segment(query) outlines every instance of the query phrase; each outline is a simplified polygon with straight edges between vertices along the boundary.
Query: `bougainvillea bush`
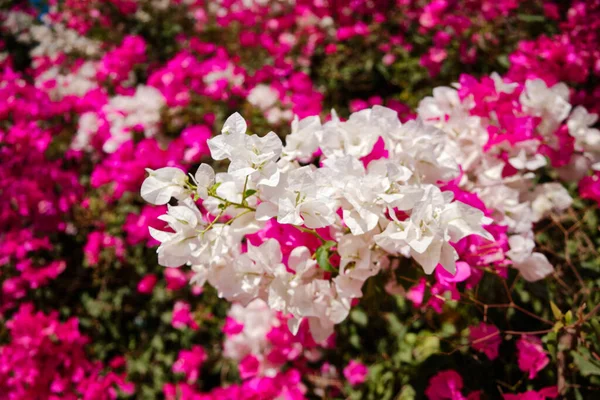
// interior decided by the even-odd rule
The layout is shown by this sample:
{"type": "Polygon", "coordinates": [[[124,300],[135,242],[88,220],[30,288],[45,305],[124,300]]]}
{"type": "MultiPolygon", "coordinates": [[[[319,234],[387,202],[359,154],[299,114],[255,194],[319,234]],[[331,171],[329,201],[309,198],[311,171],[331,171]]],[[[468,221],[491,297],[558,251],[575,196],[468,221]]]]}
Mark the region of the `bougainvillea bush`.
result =
{"type": "Polygon", "coordinates": [[[505,0],[54,0],[0,4],[0,400],[51,399],[165,399],[170,400],[295,399],[599,399],[600,393],[600,1],[505,0]]]}

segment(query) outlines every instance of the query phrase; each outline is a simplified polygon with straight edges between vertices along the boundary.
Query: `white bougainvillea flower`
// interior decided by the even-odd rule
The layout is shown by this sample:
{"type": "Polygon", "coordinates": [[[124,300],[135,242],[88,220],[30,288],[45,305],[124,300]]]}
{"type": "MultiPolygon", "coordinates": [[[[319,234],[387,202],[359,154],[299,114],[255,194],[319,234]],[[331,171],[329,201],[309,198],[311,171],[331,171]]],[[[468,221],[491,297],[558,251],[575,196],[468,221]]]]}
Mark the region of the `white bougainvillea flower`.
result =
{"type": "Polygon", "coordinates": [[[249,92],[247,98],[248,102],[254,106],[258,107],[260,110],[265,111],[272,107],[279,99],[279,93],[268,85],[264,84],[258,84],[249,92]]]}
{"type": "Polygon", "coordinates": [[[583,106],[577,106],[572,112],[568,119],[567,124],[570,135],[578,139],[584,139],[588,136],[590,129],[597,130],[592,128],[598,121],[598,115],[593,113],[589,113],[583,106]]]}
{"type": "Polygon", "coordinates": [[[510,236],[508,240],[510,249],[506,254],[513,262],[518,263],[522,262],[530,256],[533,251],[535,247],[535,243],[530,233],[519,235],[514,235],[510,236]]]}
{"type": "Polygon", "coordinates": [[[424,98],[419,104],[417,111],[419,116],[424,120],[428,122],[442,122],[446,120],[446,117],[457,113],[463,116],[470,107],[468,104],[464,104],[461,100],[456,89],[448,87],[438,87],[433,89],[433,96],[424,98]]]}
{"type": "Polygon", "coordinates": [[[511,249],[506,253],[513,263],[512,266],[518,270],[526,281],[532,282],[540,280],[551,274],[555,270],[549,262],[545,255],[541,253],[532,251],[535,249],[535,243],[533,239],[533,232],[522,235],[514,235],[509,237],[508,242],[511,249]]]}
{"type": "Polygon", "coordinates": [[[245,139],[247,127],[246,122],[239,113],[233,113],[226,121],[222,129],[221,134],[209,139],[207,142],[212,158],[216,160],[232,159],[236,153],[245,145],[245,139]]]}
{"type": "Polygon", "coordinates": [[[514,90],[520,85],[517,83],[505,82],[501,76],[496,72],[492,72],[489,77],[493,80],[495,87],[496,91],[499,93],[507,93],[509,94],[514,92],[514,90]]]}
{"type": "Polygon", "coordinates": [[[228,169],[229,173],[237,177],[250,177],[257,185],[276,186],[279,181],[280,172],[275,163],[280,156],[283,148],[281,140],[274,132],[270,132],[263,137],[254,136],[245,136],[245,146],[237,148],[228,169]]]}
{"type": "Polygon", "coordinates": [[[284,158],[291,160],[295,159],[301,162],[308,162],[313,158],[313,154],[319,149],[319,142],[315,134],[315,132],[321,129],[321,122],[318,116],[307,117],[301,120],[296,116],[292,122],[291,127],[291,133],[285,137],[286,144],[283,150],[284,158]]]}
{"type": "MultiPolygon", "coordinates": [[[[518,170],[525,170],[534,171],[545,166],[547,163],[546,158],[541,154],[537,153],[538,144],[535,143],[533,148],[528,149],[524,147],[521,147],[517,154],[509,159],[509,164],[518,170]]],[[[531,142],[537,142],[535,141],[528,141],[531,142]]]]}
{"type": "Polygon", "coordinates": [[[375,252],[372,248],[372,238],[368,235],[357,235],[348,234],[341,237],[338,242],[337,251],[340,256],[340,266],[339,270],[340,276],[346,276],[363,282],[370,277],[375,275],[379,272],[380,264],[381,252],[375,252]]]}
{"type": "Polygon", "coordinates": [[[457,163],[446,149],[448,145],[445,133],[436,127],[424,124],[422,119],[409,121],[397,130],[389,133],[386,138],[386,148],[390,153],[389,158],[401,165],[411,169],[419,182],[428,183],[435,183],[439,181],[446,181],[456,178],[460,171],[457,163]]]}
{"type": "Polygon", "coordinates": [[[212,157],[216,160],[230,159],[228,173],[235,177],[244,179],[249,176],[256,184],[270,186],[274,186],[278,184],[280,172],[276,164],[282,152],[283,146],[281,140],[274,132],[270,132],[262,138],[255,135],[246,135],[247,124],[239,114],[235,113],[227,119],[222,130],[222,134],[210,139],[208,143],[212,157]]]}
{"type": "Polygon", "coordinates": [[[245,305],[257,297],[266,300],[270,284],[274,277],[275,271],[280,268],[285,268],[281,262],[282,255],[279,243],[274,239],[269,239],[259,246],[254,246],[249,242],[247,252],[238,255],[230,262],[211,269],[208,280],[218,290],[218,295],[232,301],[237,301],[245,305]]]}
{"type": "Polygon", "coordinates": [[[551,212],[560,212],[569,208],[573,201],[567,190],[559,183],[552,182],[538,185],[530,196],[531,200],[531,207],[533,214],[534,222],[537,222],[550,215],[551,212]]]}
{"type": "Polygon", "coordinates": [[[155,205],[163,205],[168,203],[172,197],[181,200],[190,195],[191,191],[186,188],[188,177],[181,169],[172,167],[167,167],[156,170],[146,169],[149,175],[144,181],[141,188],[141,195],[144,200],[155,205]]]}
{"type": "Polygon", "coordinates": [[[208,199],[208,191],[215,183],[215,173],[213,169],[210,165],[206,164],[201,164],[198,168],[194,176],[194,180],[197,187],[196,191],[198,195],[201,199],[208,199]]]}
{"type": "Polygon", "coordinates": [[[335,212],[337,204],[333,196],[333,192],[324,181],[325,177],[314,172],[310,165],[289,171],[282,175],[279,184],[272,188],[265,187],[261,192],[263,202],[258,205],[255,216],[259,220],[267,220],[273,217],[277,217],[277,221],[282,224],[303,225],[311,229],[321,228],[332,224],[336,218],[335,212]]]}
{"type": "Polygon", "coordinates": [[[326,159],[323,163],[322,172],[329,180],[336,193],[342,209],[343,219],[345,223],[355,235],[363,234],[374,229],[383,217],[383,202],[378,200],[378,194],[386,191],[390,184],[386,177],[377,173],[367,174],[363,165],[354,157],[348,155],[340,158],[326,159]]]}
{"type": "Polygon", "coordinates": [[[525,88],[520,96],[520,103],[524,106],[525,110],[535,116],[543,118],[541,122],[538,126],[538,130],[542,135],[547,136],[553,133],[562,122],[568,117],[571,107],[569,101],[569,88],[563,83],[559,83],[549,88],[544,81],[540,79],[534,80],[527,80],[525,84],[525,88]]]}
{"type": "Polygon", "coordinates": [[[316,342],[320,342],[328,338],[334,331],[334,326],[344,320],[348,316],[350,309],[351,298],[340,296],[334,284],[328,280],[322,279],[314,279],[309,284],[298,287],[294,295],[294,302],[292,307],[290,307],[293,317],[288,320],[288,326],[292,333],[296,334],[302,320],[307,318],[311,333],[316,342]]]}
{"type": "Polygon", "coordinates": [[[138,85],[133,96],[119,95],[112,97],[106,105],[101,110],[109,124],[110,135],[103,145],[103,150],[107,153],[113,153],[125,142],[132,139],[132,133],[136,127],[143,127],[144,136],[147,138],[156,136],[160,133],[161,113],[161,109],[166,103],[165,99],[159,90],[151,86],[138,85]]]}
{"type": "MultiPolygon", "coordinates": [[[[215,173],[211,167],[202,163],[190,184],[184,172],[175,169],[153,170],[141,190],[144,199],[162,205],[175,198],[179,205],[168,207],[168,213],[160,218],[170,226],[166,231],[151,229],[152,236],[159,241],[159,262],[164,265],[191,264],[196,284],[211,283],[221,297],[244,304],[265,301],[271,309],[290,315],[288,325],[294,334],[305,318],[316,341],[325,340],[348,315],[353,301],[363,295],[362,288],[366,280],[383,269],[397,269],[400,257],[411,257],[430,275],[438,265],[454,275],[458,256],[453,244],[472,234],[491,240],[495,239],[484,227],[493,221],[477,208],[455,200],[452,192],[439,189],[448,182],[453,191],[476,194],[497,224],[507,226],[509,251],[498,250],[491,262],[508,259],[528,282],[544,278],[554,270],[544,255],[534,251],[533,222],[570,206],[572,199],[559,183],[536,184],[534,171],[546,165],[546,159],[539,154],[540,144],[548,142],[546,138],[503,144],[490,150],[485,148],[489,141],[488,127],[498,121],[470,113],[475,105],[473,96],[459,96],[455,88],[435,89],[434,96],[421,102],[418,119],[402,125],[395,111],[379,106],[353,114],[343,122],[334,113],[331,121],[322,125],[317,116],[294,121],[285,148],[277,135],[271,132],[264,136],[248,135],[246,123],[238,113],[228,117],[221,134],[209,140],[210,150],[215,160],[229,160],[227,172],[215,173]],[[259,245],[247,236],[260,230],[272,218],[280,224],[294,225],[322,242],[315,254],[303,246],[292,249],[284,263],[280,241],[269,238],[259,245]],[[365,159],[381,139],[386,151],[365,159]],[[341,259],[336,272],[327,261],[335,252],[341,259]],[[202,198],[202,216],[190,195],[202,198]]],[[[524,89],[517,112],[541,118],[537,133],[545,135],[567,118],[570,106],[563,87],[534,82],[524,89]]],[[[585,169],[600,159],[600,151],[596,152],[594,117],[576,109],[567,122],[570,134],[576,139],[576,157],[583,157],[585,169]]],[[[492,76],[496,90],[488,100],[501,102],[501,93],[512,93],[520,87],[492,76]]]]}
{"type": "MultiPolygon", "coordinates": [[[[575,138],[575,149],[582,152],[585,157],[593,164],[592,167],[595,170],[600,170],[600,130],[592,127],[598,122],[598,115],[590,113],[582,106],[578,106],[572,112],[567,122],[568,129],[571,136],[575,138]]],[[[586,173],[588,168],[586,168],[586,173]]]]}
{"type": "Polygon", "coordinates": [[[314,133],[319,141],[319,146],[325,156],[329,158],[342,157],[348,155],[358,158],[368,155],[372,150],[374,145],[381,134],[378,128],[370,118],[371,114],[371,109],[366,109],[352,114],[347,121],[341,121],[333,109],[332,112],[332,119],[324,124],[321,129],[314,133]]]}
{"type": "Polygon", "coordinates": [[[199,232],[204,228],[202,217],[197,209],[193,209],[187,205],[175,206],[168,205],[168,213],[157,218],[166,222],[173,232],[163,231],[150,227],[150,234],[153,238],[161,243],[157,250],[159,264],[164,266],[175,267],[185,264],[192,258],[192,254],[200,245],[200,241],[199,232]]]}
{"type": "Polygon", "coordinates": [[[431,274],[439,263],[451,273],[455,273],[455,262],[459,256],[449,242],[456,242],[469,235],[476,235],[481,236],[489,240],[493,240],[492,235],[484,229],[482,225],[492,223],[481,211],[457,201],[451,203],[453,196],[451,192],[441,192],[436,186],[427,185],[422,200],[416,204],[409,218],[404,221],[393,221],[389,223],[384,232],[375,236],[376,243],[386,250],[392,253],[402,253],[402,249],[407,245],[410,250],[410,254],[423,268],[426,274],[431,274]]]}
{"type": "Polygon", "coordinates": [[[552,274],[555,270],[543,253],[535,252],[521,262],[513,263],[513,267],[519,270],[524,279],[530,282],[533,282],[541,280],[552,274]]]}
{"type": "Polygon", "coordinates": [[[279,267],[274,270],[274,278],[269,288],[268,301],[271,308],[286,313],[298,314],[296,301],[302,300],[301,291],[314,279],[320,276],[322,272],[317,266],[316,262],[312,257],[311,253],[306,247],[302,246],[294,249],[290,254],[288,261],[288,268],[283,267],[279,267]]]}

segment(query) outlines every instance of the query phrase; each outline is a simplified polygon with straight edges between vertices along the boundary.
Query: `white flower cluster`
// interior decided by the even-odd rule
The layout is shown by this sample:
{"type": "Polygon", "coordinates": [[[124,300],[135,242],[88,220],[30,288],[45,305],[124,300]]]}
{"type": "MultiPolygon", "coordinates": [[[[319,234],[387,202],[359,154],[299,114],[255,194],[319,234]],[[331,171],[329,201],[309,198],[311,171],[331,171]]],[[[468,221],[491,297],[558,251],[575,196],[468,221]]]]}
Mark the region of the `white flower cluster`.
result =
{"type": "Polygon", "coordinates": [[[279,93],[271,87],[265,84],[257,84],[248,94],[247,98],[248,102],[263,112],[267,120],[271,124],[276,124],[282,121],[290,121],[293,117],[292,111],[288,109],[283,109],[278,106],[279,99],[279,93]]]}
{"type": "Polygon", "coordinates": [[[53,100],[57,101],[61,100],[65,97],[71,95],[82,97],[87,93],[97,88],[98,84],[96,79],[97,69],[97,62],[90,61],[86,61],[75,70],[67,73],[62,72],[60,66],[54,66],[48,69],[35,78],[35,86],[45,91],[50,95],[53,100]]]}
{"type": "Polygon", "coordinates": [[[160,91],[151,86],[138,85],[133,96],[119,95],[112,97],[106,105],[102,107],[100,116],[95,112],[87,112],[82,114],[79,119],[78,130],[72,145],[74,149],[83,149],[89,146],[91,139],[97,132],[100,124],[100,118],[104,118],[109,125],[110,136],[103,146],[103,150],[107,153],[113,153],[125,142],[132,138],[134,128],[143,127],[145,137],[152,137],[158,135],[161,119],[161,109],[165,106],[166,102],[160,91]]]}
{"type": "Polygon", "coordinates": [[[34,16],[24,12],[15,10],[0,10],[0,31],[14,35],[17,41],[28,44],[33,40],[30,32],[30,28],[34,23],[35,19],[34,16]]]}
{"type": "Polygon", "coordinates": [[[247,304],[257,298],[265,300],[272,309],[293,315],[288,324],[295,333],[302,319],[308,319],[311,331],[317,342],[326,338],[333,332],[334,325],[343,321],[348,315],[352,300],[361,296],[362,283],[389,263],[389,256],[411,256],[430,274],[438,264],[453,274],[458,256],[451,244],[471,234],[493,239],[482,226],[491,222],[481,211],[453,199],[452,193],[441,191],[435,183],[457,177],[460,168],[446,149],[447,138],[443,131],[416,121],[402,125],[394,111],[383,107],[376,107],[352,114],[344,123],[334,114],[332,120],[323,125],[317,116],[294,121],[285,146],[277,135],[271,132],[262,137],[247,134],[246,121],[237,113],[228,118],[220,134],[207,142],[214,160],[230,160],[227,172],[215,173],[209,165],[202,164],[192,178],[176,167],[150,171],[141,188],[141,197],[153,204],[168,204],[174,197],[178,205],[168,205],[168,213],[160,217],[171,228],[165,232],[151,228],[151,235],[159,242],[158,257],[160,265],[174,267],[191,264],[197,283],[210,282],[223,298],[247,304]],[[275,218],[279,224],[290,224],[319,238],[323,244],[313,253],[303,245],[292,250],[285,264],[279,241],[270,238],[258,247],[244,241],[245,235],[256,232],[269,220],[275,218]],[[370,154],[381,137],[389,156],[370,162],[366,168],[360,158],[370,154]],[[332,268],[329,259],[334,251],[340,256],[339,270],[332,268]],[[314,158],[317,148],[324,153],[319,161],[314,158]],[[202,213],[194,200],[202,199],[202,213]]]}
{"type": "Polygon", "coordinates": [[[31,27],[30,31],[33,41],[38,44],[31,52],[31,57],[49,57],[54,58],[64,53],[65,54],[79,53],[88,56],[96,56],[101,53],[101,43],[97,41],[80,34],[75,30],[67,28],[65,25],[51,21],[47,14],[41,17],[43,25],[35,25],[31,27]]]}
{"type": "MultiPolygon", "coordinates": [[[[460,185],[467,190],[476,193],[489,209],[494,210],[494,221],[508,227],[510,251],[506,254],[527,281],[534,281],[542,279],[553,272],[553,268],[543,253],[535,252],[533,224],[555,212],[563,211],[571,205],[572,200],[566,189],[559,183],[534,184],[535,171],[546,165],[546,159],[539,151],[542,140],[538,138],[523,140],[511,145],[506,142],[492,150],[484,148],[489,138],[489,127],[497,122],[493,112],[490,119],[470,114],[476,102],[471,96],[461,99],[456,88],[442,87],[434,89],[433,96],[420,101],[418,116],[427,124],[446,131],[447,148],[452,157],[460,163],[464,173],[460,185]],[[518,173],[508,176],[503,176],[506,166],[514,167],[518,173]],[[507,154],[506,161],[502,157],[502,153],[507,154]]],[[[555,132],[566,121],[570,135],[575,138],[578,161],[574,163],[577,171],[571,165],[558,171],[561,175],[578,180],[592,167],[598,168],[600,159],[600,131],[592,128],[597,119],[597,115],[589,114],[580,106],[571,112],[568,88],[562,83],[549,88],[542,80],[529,80],[519,97],[520,105],[514,106],[517,113],[515,117],[531,116],[541,118],[536,128],[544,143],[557,147],[555,132]]],[[[518,85],[506,83],[496,74],[492,74],[497,94],[512,93],[518,85]]]]}

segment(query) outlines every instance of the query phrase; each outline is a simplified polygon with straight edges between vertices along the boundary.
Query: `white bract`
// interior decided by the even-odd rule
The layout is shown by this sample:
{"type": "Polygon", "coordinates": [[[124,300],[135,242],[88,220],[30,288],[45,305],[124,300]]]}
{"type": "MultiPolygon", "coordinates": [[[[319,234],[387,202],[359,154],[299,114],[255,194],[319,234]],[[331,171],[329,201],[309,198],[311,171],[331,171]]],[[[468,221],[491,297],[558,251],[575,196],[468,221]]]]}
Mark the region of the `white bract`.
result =
{"type": "Polygon", "coordinates": [[[568,101],[569,97],[569,89],[564,83],[560,83],[553,86],[549,87],[540,79],[526,81],[525,88],[520,97],[520,101],[524,108],[533,115],[543,118],[538,128],[541,134],[545,136],[552,134],[557,128],[559,124],[567,118],[572,107],[568,101]]]}
{"type": "Polygon", "coordinates": [[[578,106],[573,111],[569,117],[567,124],[568,130],[570,135],[575,138],[575,149],[583,154],[589,161],[592,165],[593,169],[600,170],[600,130],[592,127],[598,122],[598,115],[590,113],[582,106],[578,106]]]}
{"type": "MultiPolygon", "coordinates": [[[[463,174],[459,182],[460,187],[477,195],[484,203],[495,223],[506,226],[509,236],[507,257],[527,281],[537,281],[552,273],[553,267],[542,253],[534,252],[533,228],[535,223],[555,212],[560,212],[570,207],[572,200],[568,192],[560,183],[554,182],[534,185],[535,174],[548,165],[547,159],[540,150],[542,143],[559,153],[563,150],[557,134],[562,124],[566,122],[568,132],[575,140],[575,152],[571,164],[558,169],[559,175],[567,180],[577,180],[587,173],[590,167],[600,166],[600,132],[592,126],[597,122],[597,116],[589,113],[582,107],[577,107],[571,112],[568,87],[562,83],[549,87],[540,79],[526,81],[517,101],[513,102],[515,120],[524,118],[531,131],[522,133],[515,142],[509,142],[512,132],[508,129],[506,141],[499,140],[490,148],[486,148],[490,139],[490,129],[494,133],[500,118],[492,111],[489,118],[471,115],[471,111],[476,105],[474,96],[459,96],[460,84],[454,84],[454,88],[435,88],[432,97],[424,98],[419,105],[417,117],[429,125],[445,132],[443,139],[448,142],[443,155],[449,154],[460,163],[463,174]]],[[[453,267],[453,258],[449,247],[444,247],[442,237],[431,234],[429,219],[422,223],[422,234],[405,230],[418,213],[413,211],[409,220],[390,224],[386,229],[388,235],[379,237],[388,247],[394,244],[396,251],[402,250],[409,253],[423,265],[431,268],[438,258],[444,260],[441,265],[453,267]],[[433,255],[433,261],[427,262],[424,258],[433,255]],[[405,242],[409,248],[402,249],[400,244],[405,242]]],[[[488,93],[486,98],[477,100],[495,102],[501,95],[513,93],[520,85],[504,82],[496,73],[492,77],[495,93],[488,93]]],[[[434,134],[431,141],[435,143],[434,134]]]]}
{"type": "Polygon", "coordinates": [[[141,195],[143,199],[152,204],[159,205],[167,204],[172,197],[177,199],[182,200],[189,196],[190,191],[187,187],[188,177],[181,169],[172,167],[166,167],[155,171],[150,169],[146,169],[149,175],[144,181],[141,188],[141,195]]]}
{"type": "Polygon", "coordinates": [[[544,278],[552,273],[554,269],[544,254],[537,252],[533,252],[535,245],[531,233],[525,235],[514,235],[509,238],[509,243],[511,250],[506,254],[513,261],[513,267],[519,270],[524,278],[528,281],[533,282],[544,278]]]}
{"type": "Polygon", "coordinates": [[[268,304],[270,308],[290,315],[289,326],[294,333],[305,318],[316,341],[325,340],[333,331],[334,326],[347,318],[353,299],[361,297],[364,282],[389,265],[391,257],[412,257],[430,275],[439,263],[453,274],[458,256],[451,244],[469,235],[478,235],[491,240],[492,236],[482,226],[491,222],[483,212],[453,199],[452,192],[441,192],[437,182],[455,179],[459,174],[459,165],[448,151],[451,147],[444,131],[419,121],[401,124],[395,112],[382,106],[350,115],[348,121],[342,121],[334,114],[333,119],[323,125],[317,116],[294,121],[285,148],[277,135],[271,132],[264,136],[248,135],[245,120],[237,113],[227,118],[221,134],[207,141],[214,160],[229,160],[227,172],[215,173],[210,165],[202,164],[192,177],[173,167],[152,171],[142,186],[142,198],[154,204],[166,204],[175,199],[178,205],[169,205],[167,214],[160,218],[168,224],[168,230],[151,229],[152,236],[161,243],[158,249],[159,263],[166,266],[190,265],[195,274],[193,280],[196,284],[211,283],[222,297],[246,305],[260,299],[268,304]],[[260,231],[269,219],[317,236],[322,245],[317,250],[301,246],[286,251],[276,238],[256,242],[256,236],[246,240],[247,235],[260,231]],[[366,163],[362,158],[370,155],[378,141],[385,145],[386,155],[366,163]],[[333,253],[339,254],[340,266],[332,266],[329,259],[333,253]],[[317,165],[314,159],[319,148],[323,153],[317,165]]]}
{"type": "MultiPolygon", "coordinates": [[[[253,308],[257,303],[287,315],[290,330],[295,333],[305,319],[316,341],[326,340],[335,326],[347,318],[354,300],[363,296],[364,281],[384,270],[394,272],[404,257],[411,258],[429,275],[439,266],[455,275],[462,243],[484,264],[512,265],[526,281],[537,281],[553,273],[553,267],[542,253],[535,251],[534,224],[571,206],[572,200],[567,190],[558,182],[536,184],[541,172],[550,166],[546,156],[561,152],[566,134],[574,139],[573,163],[556,169],[559,177],[583,177],[591,168],[600,169],[600,131],[594,127],[598,117],[579,106],[571,112],[567,87],[560,83],[549,88],[542,80],[528,80],[523,87],[492,74],[484,99],[478,99],[459,84],[436,89],[419,104],[416,119],[402,124],[394,110],[379,106],[353,113],[345,122],[333,110],[331,119],[324,123],[316,116],[293,120],[284,144],[273,131],[263,136],[249,135],[247,123],[237,112],[227,119],[220,134],[207,141],[213,159],[228,161],[226,172],[215,172],[211,166],[202,163],[192,177],[173,167],[152,171],[142,186],[141,197],[153,204],[170,204],[166,215],[159,218],[167,224],[168,230],[151,229],[152,236],[161,243],[158,249],[159,264],[169,266],[189,265],[194,272],[193,283],[213,285],[220,296],[253,308]],[[297,229],[320,243],[292,248],[288,229],[297,229]],[[493,242],[492,232],[508,236],[507,247],[503,242],[481,245],[481,239],[462,240],[473,235],[493,242]],[[505,100],[509,111],[484,108],[505,100]],[[488,232],[486,225],[497,225],[488,232]]],[[[258,85],[247,99],[267,114],[276,109],[277,94],[266,85],[258,85]]],[[[98,119],[91,115],[79,121],[85,132],[96,129],[98,119]]],[[[388,292],[403,293],[394,283],[386,285],[388,292]]]]}
{"type": "Polygon", "coordinates": [[[483,212],[458,201],[450,203],[453,197],[451,192],[442,192],[436,186],[427,185],[422,199],[415,205],[409,218],[403,221],[396,220],[388,224],[384,232],[375,236],[375,242],[390,253],[401,253],[404,248],[408,248],[410,254],[423,268],[426,273],[431,274],[439,263],[453,275],[456,271],[455,261],[459,258],[456,251],[449,242],[457,242],[466,236],[475,234],[493,241],[493,237],[481,225],[492,222],[492,220],[485,217],[483,212]]]}

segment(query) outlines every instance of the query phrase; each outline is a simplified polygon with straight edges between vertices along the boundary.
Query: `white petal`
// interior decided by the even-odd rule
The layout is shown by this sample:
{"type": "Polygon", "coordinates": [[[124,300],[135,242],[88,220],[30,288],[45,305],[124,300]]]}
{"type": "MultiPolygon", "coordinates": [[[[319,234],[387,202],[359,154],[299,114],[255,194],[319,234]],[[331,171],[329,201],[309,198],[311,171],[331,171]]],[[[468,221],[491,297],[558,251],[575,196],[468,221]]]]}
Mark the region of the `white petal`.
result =
{"type": "Polygon", "coordinates": [[[194,177],[196,181],[197,186],[197,191],[199,196],[204,199],[208,197],[208,189],[214,185],[215,179],[215,173],[213,169],[210,165],[202,163],[198,168],[196,172],[194,177]]]}
{"type": "Polygon", "coordinates": [[[186,176],[185,172],[178,168],[172,167],[166,167],[150,172],[152,170],[146,169],[149,171],[150,175],[155,177],[160,180],[165,181],[169,181],[180,182],[185,180],[186,176]]]}
{"type": "Polygon", "coordinates": [[[167,204],[173,196],[179,194],[184,190],[180,186],[159,180],[155,176],[150,176],[143,181],[140,193],[144,200],[151,204],[158,205],[162,205],[167,204]]]}
{"type": "Polygon", "coordinates": [[[426,274],[431,274],[435,269],[439,261],[440,263],[442,242],[440,241],[435,241],[422,253],[418,253],[414,251],[411,251],[411,256],[421,265],[423,269],[426,274]]]}
{"type": "Polygon", "coordinates": [[[183,206],[169,206],[168,211],[169,215],[176,219],[179,222],[193,228],[197,226],[198,222],[197,216],[195,215],[194,211],[187,207],[183,206]]]}
{"type": "Polygon", "coordinates": [[[268,202],[262,202],[257,206],[256,211],[256,219],[259,221],[266,221],[276,216],[278,211],[276,205],[272,203],[268,202]]]}
{"type": "Polygon", "coordinates": [[[520,263],[515,264],[514,267],[518,269],[526,281],[533,282],[543,279],[554,271],[554,269],[544,254],[535,252],[530,255],[526,260],[520,263]]]}
{"type": "Polygon", "coordinates": [[[224,135],[218,135],[208,140],[207,143],[213,159],[218,160],[223,160],[229,158],[231,155],[231,151],[232,147],[225,139],[224,135]]]}
{"type": "Polygon", "coordinates": [[[237,134],[241,135],[246,133],[247,127],[246,120],[245,122],[244,118],[237,112],[228,117],[222,129],[222,134],[237,134]]]}
{"type": "Polygon", "coordinates": [[[176,233],[161,231],[156,229],[152,227],[149,227],[149,233],[151,237],[160,242],[165,242],[172,238],[175,234],[176,233]]]}

